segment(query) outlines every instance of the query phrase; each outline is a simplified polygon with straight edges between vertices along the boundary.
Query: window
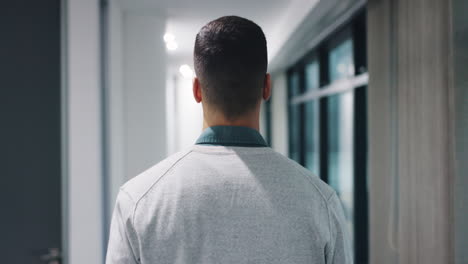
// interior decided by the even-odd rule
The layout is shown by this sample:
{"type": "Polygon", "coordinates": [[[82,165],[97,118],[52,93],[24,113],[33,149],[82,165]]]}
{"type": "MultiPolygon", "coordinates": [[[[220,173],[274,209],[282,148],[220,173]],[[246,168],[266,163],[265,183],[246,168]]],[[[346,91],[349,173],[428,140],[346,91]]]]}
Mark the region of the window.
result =
{"type": "MultiPolygon", "coordinates": [[[[289,154],[290,158],[300,163],[301,163],[301,151],[300,147],[301,135],[300,133],[301,129],[301,124],[300,117],[301,105],[291,104],[289,106],[289,154]]],[[[294,72],[289,76],[288,93],[289,97],[293,97],[298,95],[301,93],[300,89],[299,76],[299,72],[294,72]]]]}
{"type": "MultiPolygon", "coordinates": [[[[319,105],[318,100],[311,100],[304,104],[305,109],[304,126],[305,155],[304,166],[319,176],[320,169],[319,156],[320,151],[319,138],[319,105]]],[[[314,59],[305,65],[305,72],[304,76],[305,80],[305,91],[309,91],[318,90],[320,86],[319,65],[317,59],[314,59]]]]}
{"type": "MultiPolygon", "coordinates": [[[[354,113],[353,109],[354,97],[353,91],[346,92],[330,96],[328,102],[328,130],[328,182],[332,188],[334,188],[342,202],[346,218],[351,234],[353,233],[353,155],[354,146],[353,145],[353,127],[354,113]]],[[[352,42],[350,38],[347,38],[329,51],[329,78],[331,82],[337,81],[354,75],[353,55],[352,42]]]]}
{"type": "Polygon", "coordinates": [[[346,25],[326,39],[289,69],[288,74],[289,136],[290,147],[289,156],[298,162],[328,183],[337,193],[342,203],[349,230],[352,235],[356,263],[368,263],[367,174],[367,124],[366,91],[367,87],[366,58],[366,44],[365,11],[361,11],[346,25]]]}

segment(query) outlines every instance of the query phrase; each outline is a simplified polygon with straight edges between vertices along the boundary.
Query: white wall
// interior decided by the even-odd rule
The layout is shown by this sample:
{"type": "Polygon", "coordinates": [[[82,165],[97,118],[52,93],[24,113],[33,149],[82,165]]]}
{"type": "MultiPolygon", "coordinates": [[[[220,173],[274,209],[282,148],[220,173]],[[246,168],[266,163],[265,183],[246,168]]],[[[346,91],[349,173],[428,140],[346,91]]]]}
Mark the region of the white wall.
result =
{"type": "Polygon", "coordinates": [[[259,127],[259,131],[261,135],[262,135],[264,139],[266,139],[267,131],[267,127],[266,112],[265,101],[262,100],[262,102],[260,110],[259,127]]]}
{"type": "Polygon", "coordinates": [[[171,75],[173,94],[174,95],[172,108],[167,111],[172,113],[172,122],[173,128],[172,130],[174,134],[172,138],[174,147],[173,152],[179,151],[193,145],[202,132],[203,116],[201,103],[196,103],[196,102],[193,96],[192,87],[192,80],[184,78],[178,73],[174,72],[171,75]]]}
{"type": "Polygon", "coordinates": [[[123,47],[124,107],[124,133],[125,175],[127,179],[135,176],[166,157],[167,153],[166,134],[166,88],[166,55],[164,43],[162,39],[165,29],[165,21],[164,17],[132,11],[125,11],[123,19],[123,47]]]}
{"type": "Polygon", "coordinates": [[[271,144],[273,149],[286,156],[288,156],[288,148],[289,144],[288,137],[288,117],[287,113],[288,109],[287,98],[287,86],[286,73],[283,72],[272,75],[272,96],[270,100],[272,100],[271,104],[272,114],[272,139],[271,144]]]}
{"type": "Polygon", "coordinates": [[[166,118],[167,122],[166,126],[167,140],[167,146],[168,156],[176,152],[177,152],[178,148],[176,144],[175,125],[175,116],[176,94],[175,89],[176,83],[176,74],[172,73],[170,69],[168,69],[167,77],[166,82],[166,118]]]}
{"type": "Polygon", "coordinates": [[[75,264],[95,264],[103,262],[102,187],[101,181],[102,179],[101,118],[99,50],[99,5],[97,0],[68,0],[66,55],[67,78],[65,92],[66,92],[67,130],[64,136],[68,144],[67,150],[64,154],[68,165],[68,213],[68,223],[64,223],[68,228],[68,246],[65,256],[66,263],[75,264]]]}
{"type": "Polygon", "coordinates": [[[108,167],[109,176],[108,185],[109,195],[108,200],[110,204],[107,206],[108,212],[107,218],[110,222],[112,212],[114,208],[114,204],[119,188],[125,180],[125,150],[124,146],[125,140],[124,126],[125,128],[124,117],[124,112],[123,67],[123,12],[115,1],[110,1],[108,11],[109,21],[108,35],[109,43],[108,49],[109,59],[108,63],[109,77],[108,101],[109,105],[108,118],[107,122],[109,126],[108,142],[109,168],[108,167]]]}
{"type": "MultiPolygon", "coordinates": [[[[107,133],[109,162],[108,175],[107,219],[110,220],[114,207],[115,200],[120,187],[127,181],[165,158],[167,154],[166,85],[166,54],[163,39],[165,24],[165,20],[163,16],[136,10],[123,9],[118,1],[110,1],[108,9],[108,51],[109,57],[107,62],[108,70],[108,113],[105,121],[108,126],[107,133]]],[[[109,228],[110,223],[106,223],[105,228],[109,228]]]]}
{"type": "Polygon", "coordinates": [[[99,4],[97,0],[70,0],[68,4],[67,75],[68,124],[67,131],[68,153],[66,153],[68,166],[68,223],[64,223],[68,228],[67,251],[64,258],[71,263],[103,263],[105,247],[103,224],[104,214],[111,214],[118,189],[126,180],[136,175],[165,158],[167,154],[166,129],[166,52],[162,38],[165,27],[165,18],[160,16],[121,9],[117,2],[111,1],[109,8],[109,41],[108,52],[109,88],[108,92],[109,114],[104,121],[101,110],[102,104],[100,81],[100,35],[99,4]],[[107,212],[103,212],[102,159],[102,126],[105,121],[109,127],[108,134],[109,150],[109,203],[107,212]]]}

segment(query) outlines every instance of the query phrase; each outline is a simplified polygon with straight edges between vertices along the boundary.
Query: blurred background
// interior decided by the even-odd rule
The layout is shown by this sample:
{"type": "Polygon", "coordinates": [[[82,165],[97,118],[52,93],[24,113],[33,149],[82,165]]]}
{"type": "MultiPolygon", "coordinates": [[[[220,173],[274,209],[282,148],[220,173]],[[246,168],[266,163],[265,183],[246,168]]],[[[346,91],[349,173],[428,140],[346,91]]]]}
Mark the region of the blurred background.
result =
{"type": "Polygon", "coordinates": [[[117,192],[122,184],[167,156],[194,144],[202,129],[202,109],[192,98],[191,82],[194,75],[192,57],[195,35],[207,22],[225,15],[237,15],[253,20],[263,28],[268,41],[269,69],[273,79],[272,98],[262,106],[261,132],[272,148],[305,166],[333,187],[341,198],[352,237],[355,263],[468,263],[468,61],[468,3],[464,0],[342,0],[53,0],[37,1],[2,1],[0,9],[0,109],[0,202],[2,210],[0,220],[0,263],[52,263],[91,264],[104,262],[110,221],[117,192]]]}

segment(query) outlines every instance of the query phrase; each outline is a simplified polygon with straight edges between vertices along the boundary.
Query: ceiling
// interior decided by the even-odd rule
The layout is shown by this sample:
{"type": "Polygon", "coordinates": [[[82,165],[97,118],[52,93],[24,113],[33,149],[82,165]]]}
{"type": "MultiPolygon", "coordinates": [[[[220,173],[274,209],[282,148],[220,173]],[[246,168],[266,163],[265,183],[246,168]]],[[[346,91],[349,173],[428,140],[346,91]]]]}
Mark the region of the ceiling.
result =
{"type": "Polygon", "coordinates": [[[277,54],[282,45],[284,45],[288,38],[311,10],[320,0],[199,0],[195,1],[185,0],[116,0],[122,8],[133,10],[143,10],[157,14],[166,17],[166,32],[173,34],[179,47],[174,51],[168,51],[169,59],[170,64],[179,63],[186,63],[191,64],[194,40],[197,33],[203,25],[216,18],[227,15],[238,15],[252,20],[261,26],[265,33],[268,45],[269,61],[277,54]]]}

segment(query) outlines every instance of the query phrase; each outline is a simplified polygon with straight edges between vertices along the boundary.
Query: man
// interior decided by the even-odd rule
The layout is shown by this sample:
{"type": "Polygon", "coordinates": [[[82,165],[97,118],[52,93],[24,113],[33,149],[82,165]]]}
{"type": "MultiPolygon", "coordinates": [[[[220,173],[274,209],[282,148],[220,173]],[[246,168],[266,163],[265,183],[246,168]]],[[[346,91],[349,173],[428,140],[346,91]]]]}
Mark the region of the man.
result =
{"type": "Polygon", "coordinates": [[[214,20],[202,28],[196,37],[194,52],[194,64],[197,77],[193,80],[193,94],[196,101],[202,103],[204,115],[204,131],[193,147],[168,158],[123,185],[118,196],[111,228],[107,257],[107,264],[134,263],[352,263],[350,240],[345,226],[342,208],[335,192],[317,177],[299,165],[269,148],[259,133],[259,116],[261,101],[269,98],[271,90],[270,76],[267,72],[267,56],[266,39],[260,27],[251,21],[235,16],[227,16],[214,20]]]}

